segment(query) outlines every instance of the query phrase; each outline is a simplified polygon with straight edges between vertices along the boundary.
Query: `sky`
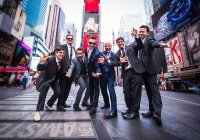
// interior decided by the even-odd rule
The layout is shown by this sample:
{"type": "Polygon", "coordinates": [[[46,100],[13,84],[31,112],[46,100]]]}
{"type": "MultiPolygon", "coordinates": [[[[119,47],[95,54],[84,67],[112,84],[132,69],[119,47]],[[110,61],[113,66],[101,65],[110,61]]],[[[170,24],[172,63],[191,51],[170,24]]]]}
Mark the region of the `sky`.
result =
{"type": "MultiPolygon", "coordinates": [[[[120,25],[120,23],[121,15],[126,14],[142,14],[143,17],[144,15],[144,0],[100,0],[101,12],[101,42],[110,41],[112,42],[112,31],[114,31],[115,36],[117,35],[120,25]]],[[[77,40],[76,45],[80,44],[81,40],[81,36],[82,18],[82,14],[83,10],[84,0],[59,0],[62,8],[66,16],[66,22],[74,22],[75,26],[77,29],[77,40]]]]}

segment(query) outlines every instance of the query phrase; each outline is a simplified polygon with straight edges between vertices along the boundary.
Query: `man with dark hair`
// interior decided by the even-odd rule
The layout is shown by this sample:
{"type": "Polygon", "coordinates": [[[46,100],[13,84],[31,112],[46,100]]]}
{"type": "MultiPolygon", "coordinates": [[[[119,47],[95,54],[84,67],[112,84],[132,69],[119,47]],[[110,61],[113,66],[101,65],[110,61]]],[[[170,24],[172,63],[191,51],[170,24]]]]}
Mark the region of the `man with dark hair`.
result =
{"type": "Polygon", "coordinates": [[[162,103],[161,96],[159,91],[159,87],[157,83],[157,74],[159,71],[159,69],[154,58],[153,53],[153,52],[155,48],[160,48],[167,47],[169,46],[164,43],[160,42],[160,43],[155,40],[154,38],[150,38],[149,35],[149,27],[145,25],[141,25],[139,31],[139,38],[142,42],[142,45],[140,45],[140,50],[138,51],[138,55],[145,68],[145,72],[143,74],[143,78],[149,101],[149,110],[147,113],[143,113],[141,114],[145,117],[151,117],[155,120],[158,125],[162,125],[161,116],[162,103]]]}
{"type": "Polygon", "coordinates": [[[79,104],[81,100],[82,95],[86,87],[86,89],[85,96],[82,102],[82,105],[88,106],[88,104],[87,102],[90,96],[89,89],[89,84],[88,73],[87,66],[88,62],[84,54],[83,48],[77,48],[76,53],[76,57],[72,59],[72,62],[70,68],[69,68],[66,76],[70,78],[74,70],[75,83],[77,83],[80,87],[77,93],[76,98],[74,103],[73,108],[75,111],[81,111],[81,107],[80,109],[79,104]]]}
{"type": "MultiPolygon", "coordinates": [[[[37,66],[37,70],[41,72],[36,80],[36,90],[40,92],[37,106],[36,111],[34,117],[34,121],[39,121],[41,120],[40,111],[44,109],[44,105],[47,93],[50,87],[53,89],[54,93],[45,105],[45,106],[49,111],[53,110],[52,107],[54,103],[57,99],[57,97],[60,102],[61,97],[60,99],[61,90],[58,82],[58,78],[60,73],[61,64],[60,62],[63,58],[65,54],[64,50],[59,48],[58,47],[55,51],[55,55],[41,57],[39,64],[37,66]]],[[[56,109],[59,110],[59,108],[56,109]]]]}
{"type": "Polygon", "coordinates": [[[101,71],[100,66],[98,63],[98,60],[100,56],[100,54],[96,46],[96,40],[95,36],[90,36],[88,39],[88,45],[86,55],[86,57],[88,61],[88,69],[89,81],[90,99],[91,106],[87,109],[91,110],[89,111],[90,115],[92,115],[96,113],[96,107],[98,106],[99,90],[99,76],[101,75],[101,71]]]}
{"type": "Polygon", "coordinates": [[[66,42],[68,42],[64,45],[59,46],[65,50],[65,55],[61,62],[62,65],[61,70],[61,75],[59,79],[59,83],[61,88],[61,94],[62,100],[63,101],[59,102],[58,107],[60,111],[65,111],[64,107],[65,108],[68,108],[72,106],[68,105],[65,103],[67,99],[68,98],[72,83],[73,79],[73,73],[71,77],[66,77],[67,72],[71,64],[71,60],[75,57],[75,48],[72,46],[73,42],[73,35],[69,34],[66,37],[66,42]]]}

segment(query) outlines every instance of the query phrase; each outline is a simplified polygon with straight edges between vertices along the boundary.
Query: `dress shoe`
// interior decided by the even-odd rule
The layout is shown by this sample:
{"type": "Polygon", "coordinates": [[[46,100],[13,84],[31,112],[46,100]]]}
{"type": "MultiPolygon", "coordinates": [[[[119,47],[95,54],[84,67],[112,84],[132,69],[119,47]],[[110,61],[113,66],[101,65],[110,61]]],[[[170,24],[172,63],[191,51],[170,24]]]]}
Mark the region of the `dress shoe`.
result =
{"type": "Polygon", "coordinates": [[[145,117],[152,118],[153,117],[153,113],[150,111],[149,111],[145,113],[141,113],[142,116],[145,117]]]}
{"type": "Polygon", "coordinates": [[[65,112],[66,111],[64,107],[62,105],[58,105],[57,107],[57,111],[60,111],[65,112]]]}
{"type": "Polygon", "coordinates": [[[92,115],[96,114],[96,108],[92,107],[89,111],[89,114],[92,115]]]}
{"type": "Polygon", "coordinates": [[[87,103],[82,103],[83,108],[84,107],[86,107],[91,106],[87,103]]]}
{"type": "Polygon", "coordinates": [[[130,109],[126,109],[128,110],[121,112],[122,115],[125,115],[129,113],[130,111],[130,109]]]}
{"type": "Polygon", "coordinates": [[[110,105],[105,105],[101,107],[101,109],[105,109],[110,108],[110,105]]]}
{"type": "Polygon", "coordinates": [[[122,115],[123,117],[123,119],[139,119],[139,114],[134,113],[132,112],[127,113],[129,114],[122,115]]]}
{"type": "Polygon", "coordinates": [[[66,108],[70,108],[71,106],[72,105],[63,104],[63,107],[66,108]]]}
{"type": "Polygon", "coordinates": [[[41,120],[41,116],[39,111],[36,111],[34,115],[34,120],[35,122],[39,122],[41,120]]]}
{"type": "Polygon", "coordinates": [[[109,114],[105,115],[104,116],[105,119],[109,119],[117,117],[117,112],[111,111],[109,114]]]}
{"type": "Polygon", "coordinates": [[[76,111],[82,111],[82,109],[78,106],[73,106],[73,109],[76,111]]]}
{"type": "Polygon", "coordinates": [[[161,116],[159,116],[155,114],[153,114],[153,118],[157,124],[158,125],[162,125],[162,123],[161,116]]]}
{"type": "Polygon", "coordinates": [[[45,108],[49,111],[53,111],[54,109],[47,104],[45,104],[45,108]]]}

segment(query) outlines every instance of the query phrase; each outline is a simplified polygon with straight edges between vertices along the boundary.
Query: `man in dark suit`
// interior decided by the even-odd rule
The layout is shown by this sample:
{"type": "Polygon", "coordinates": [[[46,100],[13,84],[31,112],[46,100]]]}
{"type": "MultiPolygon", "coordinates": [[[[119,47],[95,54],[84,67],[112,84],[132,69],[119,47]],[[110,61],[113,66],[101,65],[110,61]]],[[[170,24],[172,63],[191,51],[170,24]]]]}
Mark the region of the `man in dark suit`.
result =
{"type": "Polygon", "coordinates": [[[159,71],[159,69],[154,58],[153,52],[155,48],[161,48],[165,47],[168,48],[169,46],[164,43],[160,42],[161,43],[157,42],[154,38],[149,37],[149,27],[145,25],[141,25],[139,31],[139,36],[142,42],[142,45],[140,45],[141,50],[138,52],[140,52],[139,55],[141,60],[145,67],[145,71],[143,74],[143,78],[149,101],[149,110],[147,113],[143,113],[141,114],[145,117],[151,117],[155,120],[158,125],[162,125],[161,116],[162,102],[158,84],[157,83],[157,74],[159,71]]]}
{"type": "MultiPolygon", "coordinates": [[[[52,110],[51,106],[52,107],[57,98],[60,100],[61,89],[60,88],[58,81],[58,79],[60,72],[61,65],[60,62],[63,58],[65,54],[64,50],[57,48],[55,51],[55,55],[47,56],[43,56],[40,60],[39,64],[37,66],[37,70],[41,72],[36,80],[36,90],[40,92],[37,106],[35,115],[34,116],[34,121],[40,121],[41,119],[41,117],[39,111],[43,110],[44,108],[45,99],[48,91],[50,87],[53,89],[54,93],[48,101],[46,105],[45,106],[48,110],[52,110]]],[[[59,110],[59,106],[57,106],[58,111],[59,110]]]]}
{"type": "Polygon", "coordinates": [[[73,42],[73,35],[70,34],[66,36],[66,38],[67,44],[59,46],[61,47],[59,48],[63,48],[65,51],[65,55],[61,62],[62,65],[61,70],[61,75],[59,79],[59,83],[61,88],[61,94],[62,100],[59,104],[61,107],[62,109],[62,107],[67,108],[71,107],[72,106],[68,105],[65,103],[69,95],[71,87],[73,80],[73,73],[71,77],[66,77],[66,73],[69,68],[71,64],[71,60],[72,60],[74,56],[75,58],[75,48],[72,46],[73,42]]]}
{"type": "Polygon", "coordinates": [[[101,54],[101,58],[103,56],[105,59],[101,64],[102,75],[100,77],[100,85],[101,91],[104,101],[105,104],[104,105],[102,108],[102,109],[110,107],[109,99],[107,89],[108,87],[110,97],[111,105],[111,110],[108,114],[104,116],[106,120],[112,118],[117,117],[117,102],[116,95],[114,87],[115,82],[116,78],[115,73],[114,66],[109,65],[108,60],[113,61],[115,57],[115,54],[111,51],[112,45],[110,42],[105,42],[105,52],[104,50],[101,54]]]}
{"type": "Polygon", "coordinates": [[[125,98],[125,102],[128,109],[124,112],[122,112],[122,115],[124,119],[135,119],[139,118],[139,113],[141,97],[142,87],[142,74],[145,70],[144,66],[141,62],[138,57],[138,49],[140,48],[137,46],[141,44],[141,41],[136,39],[133,43],[125,47],[125,45],[124,38],[120,37],[119,36],[116,40],[117,46],[118,44],[119,49],[116,53],[116,56],[114,61],[110,61],[110,65],[114,65],[121,64],[123,83],[123,90],[125,98]]]}
{"type": "Polygon", "coordinates": [[[80,109],[79,104],[81,100],[82,95],[86,87],[86,89],[85,96],[82,102],[82,105],[88,106],[88,103],[87,103],[90,96],[89,89],[89,82],[87,66],[88,63],[86,57],[84,56],[84,52],[82,48],[78,48],[76,51],[76,57],[72,60],[72,64],[71,64],[70,68],[69,68],[66,76],[70,78],[74,70],[75,83],[77,83],[80,87],[77,93],[75,102],[73,106],[73,109],[76,111],[81,111],[81,107],[80,109]]]}
{"type": "Polygon", "coordinates": [[[89,81],[90,99],[91,106],[87,109],[91,110],[89,111],[90,115],[92,115],[96,113],[96,107],[98,106],[99,90],[99,76],[101,75],[101,71],[100,66],[98,63],[98,60],[100,56],[100,54],[98,50],[95,45],[96,45],[96,40],[95,36],[90,36],[88,39],[88,49],[86,53],[86,57],[88,61],[88,69],[89,81]]]}

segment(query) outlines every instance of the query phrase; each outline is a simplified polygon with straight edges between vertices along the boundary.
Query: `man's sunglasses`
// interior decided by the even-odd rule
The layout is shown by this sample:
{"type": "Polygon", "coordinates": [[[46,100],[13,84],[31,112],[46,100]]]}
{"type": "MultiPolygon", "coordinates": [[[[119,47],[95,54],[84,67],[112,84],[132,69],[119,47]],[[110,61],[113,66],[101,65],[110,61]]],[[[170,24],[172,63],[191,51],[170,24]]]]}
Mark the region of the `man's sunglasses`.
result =
{"type": "Polygon", "coordinates": [[[87,42],[91,45],[93,45],[91,44],[96,45],[96,43],[90,42],[87,42]]]}
{"type": "Polygon", "coordinates": [[[66,38],[69,40],[73,40],[73,38],[66,38]]]}

